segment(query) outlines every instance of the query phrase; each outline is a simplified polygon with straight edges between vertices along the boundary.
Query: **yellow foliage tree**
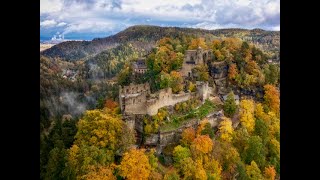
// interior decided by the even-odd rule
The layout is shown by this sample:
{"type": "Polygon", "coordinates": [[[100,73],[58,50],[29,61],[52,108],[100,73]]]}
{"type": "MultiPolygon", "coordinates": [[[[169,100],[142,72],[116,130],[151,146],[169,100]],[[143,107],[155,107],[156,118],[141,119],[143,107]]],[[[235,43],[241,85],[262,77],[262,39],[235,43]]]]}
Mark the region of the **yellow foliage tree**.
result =
{"type": "Polygon", "coordinates": [[[264,121],[267,123],[269,123],[269,119],[270,119],[268,115],[268,114],[265,113],[263,107],[264,106],[260,103],[258,103],[257,105],[256,103],[255,112],[255,117],[264,121]]]}
{"type": "Polygon", "coordinates": [[[151,172],[151,166],[149,162],[148,156],[144,154],[145,150],[143,149],[132,149],[125,153],[119,167],[121,176],[129,180],[146,179],[148,178],[151,172]]]}
{"type": "Polygon", "coordinates": [[[78,130],[75,139],[76,139],[75,144],[80,145],[84,144],[89,146],[93,145],[100,148],[107,148],[114,151],[118,148],[119,143],[118,141],[121,137],[123,125],[123,121],[121,120],[119,116],[113,115],[100,110],[88,110],[85,114],[83,118],[79,120],[78,125],[78,130]]]}
{"type": "Polygon", "coordinates": [[[207,171],[208,175],[208,179],[220,180],[221,178],[222,167],[221,166],[217,160],[216,162],[216,160],[212,158],[210,159],[204,163],[204,169],[207,171]]]}
{"type": "Polygon", "coordinates": [[[203,49],[207,49],[207,44],[206,46],[205,39],[203,38],[195,38],[197,39],[192,39],[190,46],[189,44],[189,49],[198,49],[196,48],[201,47],[203,49]]]}
{"type": "Polygon", "coordinates": [[[196,180],[207,180],[207,175],[205,169],[203,167],[201,160],[196,160],[195,165],[196,170],[194,175],[196,180]]]}
{"type": "Polygon", "coordinates": [[[220,123],[219,130],[221,134],[220,135],[221,140],[228,142],[231,142],[233,137],[234,130],[232,126],[232,122],[229,118],[225,117],[223,117],[221,122],[220,123]]]}
{"type": "Polygon", "coordinates": [[[270,112],[268,114],[269,122],[270,120],[269,127],[269,134],[270,136],[274,136],[278,138],[279,140],[280,132],[280,121],[279,117],[278,117],[274,114],[276,113],[270,112]]]}
{"type": "Polygon", "coordinates": [[[274,167],[272,166],[268,166],[270,167],[265,167],[264,172],[264,178],[267,180],[275,180],[276,172],[274,167]]]}
{"type": "Polygon", "coordinates": [[[81,179],[90,180],[98,180],[96,179],[103,180],[116,180],[116,178],[113,174],[114,165],[109,166],[111,167],[103,166],[96,167],[92,166],[88,169],[91,171],[85,175],[83,175],[81,179]]]}
{"type": "Polygon", "coordinates": [[[217,39],[216,39],[212,41],[212,49],[214,50],[219,49],[221,45],[221,41],[217,39]]]}
{"type": "Polygon", "coordinates": [[[184,179],[191,179],[193,177],[196,170],[195,163],[192,159],[192,158],[190,157],[182,159],[180,164],[182,165],[179,168],[180,173],[184,176],[184,179]]]}
{"type": "Polygon", "coordinates": [[[246,165],[246,172],[248,176],[249,179],[252,180],[261,180],[263,179],[261,173],[261,172],[257,165],[254,161],[253,162],[252,160],[250,165],[246,165]]]}
{"type": "Polygon", "coordinates": [[[249,134],[253,132],[254,130],[255,125],[254,112],[254,104],[253,100],[241,100],[240,105],[240,121],[242,125],[244,125],[249,133],[249,134]]]}
{"type": "Polygon", "coordinates": [[[183,80],[182,76],[179,72],[175,71],[171,71],[170,74],[172,80],[171,83],[172,92],[175,93],[179,92],[183,90],[183,80]]]}
{"type": "Polygon", "coordinates": [[[191,92],[195,92],[196,88],[195,84],[190,81],[188,85],[188,90],[191,92]]]}

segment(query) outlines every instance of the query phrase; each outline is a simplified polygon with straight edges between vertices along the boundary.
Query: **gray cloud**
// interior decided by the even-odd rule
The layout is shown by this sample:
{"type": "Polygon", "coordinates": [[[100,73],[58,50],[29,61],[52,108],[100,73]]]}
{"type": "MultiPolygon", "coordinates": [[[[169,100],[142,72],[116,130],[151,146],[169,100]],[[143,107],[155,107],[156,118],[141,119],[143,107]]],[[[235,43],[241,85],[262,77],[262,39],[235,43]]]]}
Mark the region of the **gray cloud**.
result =
{"type": "Polygon", "coordinates": [[[62,0],[41,0],[40,5],[40,27],[41,33],[52,32],[56,28],[63,28],[64,34],[81,33],[102,33],[106,34],[120,31],[129,26],[137,24],[145,24],[169,26],[182,26],[204,28],[216,28],[214,27],[225,28],[230,27],[247,28],[280,29],[280,0],[186,0],[172,0],[154,1],[132,0],[70,0],[66,1],[62,0]]]}

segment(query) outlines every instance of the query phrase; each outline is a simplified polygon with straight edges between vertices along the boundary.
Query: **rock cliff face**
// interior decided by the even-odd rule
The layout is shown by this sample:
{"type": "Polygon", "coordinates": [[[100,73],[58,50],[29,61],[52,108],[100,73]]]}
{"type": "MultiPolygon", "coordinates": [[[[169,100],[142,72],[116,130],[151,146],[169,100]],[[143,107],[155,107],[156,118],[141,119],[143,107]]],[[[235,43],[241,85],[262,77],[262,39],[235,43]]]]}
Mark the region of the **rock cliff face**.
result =
{"type": "MultiPolygon", "coordinates": [[[[174,130],[170,131],[160,132],[156,134],[152,134],[146,137],[145,140],[144,145],[156,147],[157,154],[161,154],[166,146],[171,145],[169,144],[174,144],[180,141],[183,130],[189,127],[193,127],[195,128],[200,124],[199,120],[195,119],[188,121],[188,123],[174,130]]],[[[222,115],[223,117],[223,112],[221,111],[217,111],[219,112],[214,112],[210,114],[206,117],[212,128],[214,128],[218,126],[221,120],[222,115]]]]}

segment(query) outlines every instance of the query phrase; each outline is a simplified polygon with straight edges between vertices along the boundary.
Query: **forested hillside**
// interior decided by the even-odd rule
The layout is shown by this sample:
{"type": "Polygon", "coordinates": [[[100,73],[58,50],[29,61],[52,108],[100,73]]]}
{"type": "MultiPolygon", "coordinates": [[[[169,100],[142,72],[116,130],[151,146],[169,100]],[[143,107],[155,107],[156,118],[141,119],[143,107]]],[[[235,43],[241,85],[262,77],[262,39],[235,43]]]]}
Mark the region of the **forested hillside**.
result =
{"type": "Polygon", "coordinates": [[[279,54],[279,33],[257,29],[252,30],[234,29],[212,30],[148,26],[133,26],[115,35],[84,42],[64,42],[40,53],[40,179],[163,179],[167,180],[178,179],[210,179],[269,180],[280,179],[280,65],[278,61],[268,62],[279,54]],[[141,121],[143,142],[137,143],[137,132],[129,127],[119,105],[119,85],[149,83],[153,93],[170,87],[173,94],[192,93],[197,92],[196,83],[205,82],[215,88],[214,97],[203,100],[193,98],[170,107],[161,108],[155,116],[144,115],[141,121]],[[180,71],[183,65],[186,51],[199,48],[213,52],[213,57],[203,64],[195,65],[190,77],[182,77],[180,71]],[[148,145],[146,139],[152,135],[167,131],[180,132],[179,139],[165,146],[162,153],[158,153],[156,146],[148,145]],[[142,57],[146,60],[147,72],[142,74],[135,74],[131,64],[142,57]],[[216,64],[222,64],[227,73],[223,80],[226,84],[218,85],[215,78],[216,64]],[[223,112],[216,126],[212,127],[208,119],[208,115],[223,112]],[[223,87],[228,93],[225,101],[218,89],[223,87]],[[196,122],[193,126],[184,128],[184,124],[196,122]],[[235,94],[240,95],[239,103],[236,103],[235,94]]]}
{"type": "Polygon", "coordinates": [[[258,45],[263,50],[269,53],[273,56],[279,55],[280,47],[280,32],[274,31],[266,31],[259,29],[250,30],[240,29],[229,29],[209,30],[188,28],[170,27],[149,26],[143,25],[136,25],[128,28],[114,35],[104,38],[98,38],[91,41],[72,41],[64,42],[54,46],[53,47],[42,52],[43,55],[50,57],[59,57],[68,60],[76,60],[100,53],[102,51],[113,48],[121,44],[126,43],[132,44],[132,46],[141,50],[149,51],[155,45],[156,41],[164,37],[177,38],[177,37],[182,38],[187,36],[198,37],[202,37],[209,41],[211,41],[216,38],[227,37],[236,37],[258,45]]]}

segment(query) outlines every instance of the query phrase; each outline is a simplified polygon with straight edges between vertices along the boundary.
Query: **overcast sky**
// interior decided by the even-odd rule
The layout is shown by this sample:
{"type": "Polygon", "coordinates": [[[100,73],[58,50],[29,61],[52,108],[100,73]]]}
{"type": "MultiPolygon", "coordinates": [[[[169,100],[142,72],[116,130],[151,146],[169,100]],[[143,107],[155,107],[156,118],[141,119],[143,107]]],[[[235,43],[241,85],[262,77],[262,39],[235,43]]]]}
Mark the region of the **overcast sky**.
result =
{"type": "Polygon", "coordinates": [[[105,37],[116,33],[132,25],[145,24],[163,26],[171,26],[201,28],[208,29],[231,28],[244,28],[248,29],[259,28],[267,30],[280,30],[280,0],[40,0],[40,38],[43,39],[51,38],[54,34],[63,33],[66,39],[84,39],[89,40],[98,37],[105,37]]]}

